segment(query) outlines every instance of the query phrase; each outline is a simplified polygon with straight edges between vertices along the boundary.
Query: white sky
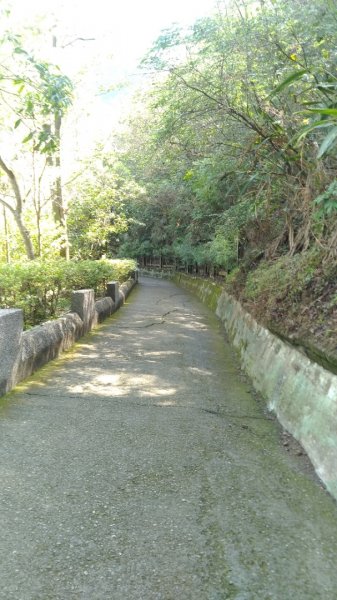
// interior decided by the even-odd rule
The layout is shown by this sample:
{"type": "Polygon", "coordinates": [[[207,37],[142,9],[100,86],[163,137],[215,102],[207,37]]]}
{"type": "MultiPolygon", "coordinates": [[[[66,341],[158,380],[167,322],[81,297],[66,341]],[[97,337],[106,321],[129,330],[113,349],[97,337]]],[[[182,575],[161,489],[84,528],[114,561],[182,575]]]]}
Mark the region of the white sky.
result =
{"type": "Polygon", "coordinates": [[[214,8],[214,0],[48,0],[6,0],[12,9],[11,21],[14,29],[40,22],[41,29],[51,31],[46,37],[46,45],[41,50],[41,58],[60,65],[62,71],[76,81],[78,93],[73,112],[73,126],[77,131],[77,151],[81,154],[84,145],[90,146],[94,139],[104,137],[128,108],[128,95],[125,91],[120,93],[107,95],[98,95],[99,85],[108,87],[127,80],[132,81],[132,76],[140,60],[158,36],[161,30],[175,23],[190,25],[198,18],[212,12],[214,8]],[[52,30],[57,36],[58,48],[52,49],[52,30]],[[88,42],[73,41],[78,37],[96,39],[88,42]]]}
{"type": "Polygon", "coordinates": [[[163,28],[168,27],[174,22],[185,24],[192,24],[197,18],[210,12],[214,5],[213,0],[166,0],[162,1],[148,0],[30,0],[26,3],[21,0],[7,0],[12,7],[14,21],[26,23],[33,22],[37,16],[45,15],[50,23],[58,21],[59,36],[71,36],[75,33],[82,37],[94,37],[99,41],[109,42],[111,50],[122,61],[127,62],[141,56],[151,44],[163,28]]]}

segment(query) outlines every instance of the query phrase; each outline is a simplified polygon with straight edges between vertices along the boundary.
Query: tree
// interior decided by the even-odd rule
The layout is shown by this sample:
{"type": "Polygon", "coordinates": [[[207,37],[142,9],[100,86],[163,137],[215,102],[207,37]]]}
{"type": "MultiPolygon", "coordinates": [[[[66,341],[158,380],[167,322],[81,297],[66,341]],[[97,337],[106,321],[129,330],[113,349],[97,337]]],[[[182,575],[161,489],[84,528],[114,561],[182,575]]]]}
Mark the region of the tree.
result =
{"type": "Polygon", "coordinates": [[[133,180],[128,169],[118,159],[114,154],[104,152],[101,146],[90,160],[90,162],[83,163],[82,172],[79,177],[75,179],[69,190],[70,199],[69,206],[69,235],[73,255],[82,259],[90,258],[95,259],[100,258],[104,255],[115,256],[121,235],[127,231],[129,223],[128,208],[131,203],[142,196],[143,190],[133,180]]]}
{"type": "Polygon", "coordinates": [[[41,221],[43,202],[41,196],[41,181],[49,167],[53,165],[56,170],[53,195],[54,214],[57,223],[63,231],[65,253],[69,258],[69,246],[67,240],[66,212],[63,204],[60,175],[60,137],[61,119],[71,104],[72,84],[66,76],[62,75],[57,67],[36,59],[23,48],[21,38],[4,33],[2,38],[0,72],[2,84],[0,92],[5,110],[0,131],[0,139],[5,146],[12,146],[15,140],[18,146],[11,157],[2,157],[0,166],[7,177],[10,188],[14,194],[10,201],[4,199],[1,203],[7,207],[13,215],[24,242],[28,258],[34,258],[35,253],[32,242],[32,237],[24,223],[24,213],[27,197],[31,197],[36,216],[38,235],[37,253],[41,255],[41,221]],[[30,157],[31,169],[25,175],[27,194],[23,194],[19,187],[17,172],[27,168],[25,158],[27,152],[30,157]],[[5,120],[12,123],[10,138],[8,129],[5,125],[5,120]],[[15,168],[9,168],[8,163],[16,163],[15,168]]]}
{"type": "Polygon", "coordinates": [[[61,176],[61,156],[60,152],[61,142],[61,131],[62,119],[67,111],[71,104],[73,87],[69,78],[59,72],[59,68],[44,62],[37,61],[18,46],[15,51],[20,50],[20,54],[24,54],[28,62],[38,74],[39,80],[33,87],[30,80],[27,87],[27,81],[20,82],[23,102],[18,111],[20,118],[16,123],[17,128],[25,119],[25,125],[29,124],[30,132],[25,138],[26,143],[30,142],[33,152],[38,152],[47,157],[47,165],[54,167],[55,175],[52,192],[52,198],[53,212],[56,224],[60,224],[63,234],[63,253],[66,259],[70,257],[67,222],[67,216],[63,198],[61,176]]]}
{"type": "Polygon", "coordinates": [[[162,33],[142,64],[153,73],[152,88],[144,100],[148,114],[144,117],[138,115],[131,125],[128,159],[147,190],[150,227],[140,227],[133,232],[135,245],[139,236],[158,252],[153,233],[160,223],[162,249],[168,242],[181,258],[184,248],[188,256],[200,261],[208,260],[232,268],[234,258],[247,254],[249,245],[255,245],[251,257],[263,255],[267,243],[271,254],[286,249],[292,254],[306,249],[315,239],[315,198],[335,174],[334,144],[337,139],[335,124],[336,67],[334,61],[336,9],[332,3],[320,1],[313,5],[305,1],[269,0],[262,2],[238,2],[224,6],[212,17],[200,20],[188,31],[173,28],[162,33]],[[171,187],[175,191],[167,197],[165,220],[162,216],[161,189],[171,187]],[[142,158],[132,138],[139,139],[136,129],[143,131],[142,158]],[[327,154],[324,164],[317,159],[317,148],[320,144],[319,160],[327,154]],[[172,238],[170,232],[174,220],[178,225],[172,238]]]}

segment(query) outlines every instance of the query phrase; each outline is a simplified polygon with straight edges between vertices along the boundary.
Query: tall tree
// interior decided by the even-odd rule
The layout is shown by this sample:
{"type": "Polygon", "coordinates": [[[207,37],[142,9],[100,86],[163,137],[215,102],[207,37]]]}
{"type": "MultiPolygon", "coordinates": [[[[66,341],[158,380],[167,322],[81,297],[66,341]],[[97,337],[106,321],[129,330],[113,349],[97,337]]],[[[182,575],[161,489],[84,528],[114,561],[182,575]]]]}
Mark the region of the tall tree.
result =
{"type": "Polygon", "coordinates": [[[23,48],[21,39],[17,36],[9,35],[5,32],[1,41],[0,72],[2,79],[1,95],[5,112],[0,130],[0,141],[8,146],[9,131],[5,121],[12,122],[11,147],[16,140],[18,151],[10,158],[8,151],[6,158],[3,152],[1,167],[7,178],[14,197],[9,209],[12,213],[23,238],[28,258],[34,258],[34,252],[27,226],[23,224],[27,196],[30,197],[36,213],[38,233],[38,254],[41,249],[41,181],[46,172],[46,165],[54,166],[53,204],[56,223],[62,231],[64,253],[69,258],[69,246],[67,238],[66,214],[63,203],[60,176],[60,141],[61,119],[71,104],[72,94],[72,85],[69,79],[61,73],[58,68],[44,61],[38,60],[23,48]],[[27,193],[22,194],[18,182],[18,172],[26,170],[24,179],[27,193]],[[31,167],[29,171],[25,165],[24,156],[30,156],[31,167]],[[16,165],[9,168],[9,162],[16,165]],[[36,162],[39,155],[42,160],[36,162]],[[21,133],[21,139],[17,136],[21,133]]]}

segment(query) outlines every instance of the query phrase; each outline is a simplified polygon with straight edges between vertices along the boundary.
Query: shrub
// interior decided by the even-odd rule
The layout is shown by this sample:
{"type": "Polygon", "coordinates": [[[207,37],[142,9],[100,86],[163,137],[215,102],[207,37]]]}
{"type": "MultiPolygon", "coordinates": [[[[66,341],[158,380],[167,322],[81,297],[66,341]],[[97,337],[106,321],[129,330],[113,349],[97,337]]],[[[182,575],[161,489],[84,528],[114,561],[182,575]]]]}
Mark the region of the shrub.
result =
{"type": "Polygon", "coordinates": [[[129,276],[131,271],[135,269],[135,261],[131,260],[67,261],[61,259],[46,261],[31,261],[23,263],[4,264],[0,266],[0,308],[21,308],[24,313],[25,326],[30,327],[48,319],[57,317],[61,312],[69,307],[71,295],[74,289],[83,289],[87,288],[94,289],[96,295],[104,295],[106,284],[109,280],[125,281],[129,276]]]}

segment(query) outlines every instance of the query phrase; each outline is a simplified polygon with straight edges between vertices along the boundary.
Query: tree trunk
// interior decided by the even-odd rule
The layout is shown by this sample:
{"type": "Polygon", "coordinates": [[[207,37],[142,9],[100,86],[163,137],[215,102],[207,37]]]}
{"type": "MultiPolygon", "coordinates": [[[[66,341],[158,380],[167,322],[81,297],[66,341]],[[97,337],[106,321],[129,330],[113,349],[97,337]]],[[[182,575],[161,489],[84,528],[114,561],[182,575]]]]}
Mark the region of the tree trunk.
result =
{"type": "Polygon", "coordinates": [[[14,217],[19,230],[25,245],[26,253],[29,260],[35,260],[35,255],[30,234],[27,228],[24,224],[22,215],[23,211],[23,203],[21,193],[16,177],[14,173],[6,164],[0,156],[0,168],[5,172],[8,177],[15,196],[16,204],[15,208],[6,202],[0,199],[0,203],[11,211],[14,217]]]}
{"type": "Polygon", "coordinates": [[[25,247],[27,256],[29,260],[33,260],[35,259],[35,255],[29,231],[28,230],[24,224],[22,219],[22,215],[16,211],[13,211],[13,215],[24,242],[25,247]]]}
{"type": "Polygon", "coordinates": [[[62,119],[60,114],[55,114],[55,135],[57,143],[57,148],[55,156],[55,164],[57,171],[54,187],[53,204],[53,210],[55,221],[61,225],[63,231],[64,241],[64,245],[61,251],[61,256],[64,256],[68,261],[70,258],[70,247],[69,242],[67,220],[62,191],[61,168],[60,143],[61,143],[61,127],[62,119]]]}
{"type": "Polygon", "coordinates": [[[7,215],[5,206],[3,206],[3,217],[4,221],[5,237],[6,258],[7,265],[8,263],[9,265],[11,261],[10,248],[9,226],[8,224],[7,215]]]}

